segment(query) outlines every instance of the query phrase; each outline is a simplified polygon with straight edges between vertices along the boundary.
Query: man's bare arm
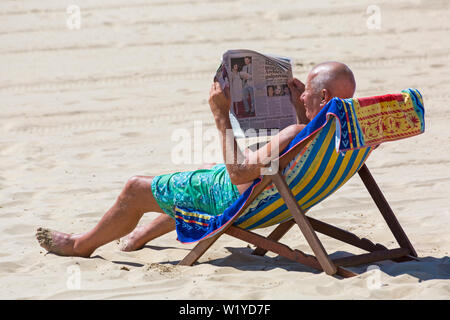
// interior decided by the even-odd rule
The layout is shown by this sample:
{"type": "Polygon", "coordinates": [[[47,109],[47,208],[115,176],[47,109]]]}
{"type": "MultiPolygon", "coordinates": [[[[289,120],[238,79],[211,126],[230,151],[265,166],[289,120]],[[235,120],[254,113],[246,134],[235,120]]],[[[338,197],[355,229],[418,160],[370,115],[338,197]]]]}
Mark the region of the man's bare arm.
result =
{"type": "Polygon", "coordinates": [[[229,116],[229,108],[230,104],[229,95],[229,91],[226,87],[225,94],[218,83],[214,83],[211,89],[209,103],[218,129],[221,136],[224,160],[232,183],[236,185],[247,183],[252,181],[261,175],[261,169],[270,165],[270,162],[279,156],[279,154],[289,143],[304,127],[304,125],[292,125],[284,129],[278,134],[274,136],[268,144],[253,152],[248,149],[242,154],[233,134],[229,116]]]}

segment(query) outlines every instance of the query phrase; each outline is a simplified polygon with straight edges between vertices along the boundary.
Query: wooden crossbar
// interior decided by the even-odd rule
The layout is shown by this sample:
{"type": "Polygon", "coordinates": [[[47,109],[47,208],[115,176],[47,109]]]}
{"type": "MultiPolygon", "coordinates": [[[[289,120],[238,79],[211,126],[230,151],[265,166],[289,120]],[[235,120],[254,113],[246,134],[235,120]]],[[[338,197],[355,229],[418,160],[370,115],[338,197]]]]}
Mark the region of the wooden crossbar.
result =
{"type": "Polygon", "coordinates": [[[402,257],[409,254],[409,250],[404,248],[395,248],[397,249],[385,250],[379,250],[364,254],[350,256],[341,258],[333,259],[333,263],[337,266],[353,266],[358,265],[375,262],[377,261],[388,260],[396,258],[402,257]]]}
{"type": "MultiPolygon", "coordinates": [[[[383,250],[388,248],[380,244],[375,244],[369,240],[365,238],[360,238],[354,234],[350,232],[344,230],[311,217],[307,217],[314,230],[318,232],[351,245],[355,246],[361,249],[371,252],[377,250],[383,250]]],[[[268,237],[268,238],[276,241],[282,238],[292,227],[296,223],[293,219],[280,224],[268,237]]],[[[257,255],[264,255],[267,251],[256,247],[252,254],[257,255]]]]}
{"type": "Polygon", "coordinates": [[[242,229],[238,227],[233,226],[226,230],[227,234],[249,243],[250,243],[256,246],[265,248],[269,251],[276,253],[282,256],[291,260],[296,261],[309,266],[317,270],[322,271],[321,265],[314,256],[306,254],[301,251],[291,249],[290,247],[279,242],[270,240],[258,234],[251,231],[242,229]]]}
{"type": "MultiPolygon", "coordinates": [[[[292,249],[288,246],[276,241],[270,240],[267,238],[253,232],[239,228],[239,227],[232,226],[225,231],[229,235],[259,247],[278,254],[293,261],[298,262],[320,271],[324,271],[316,257],[307,254],[297,249],[292,249]]],[[[336,274],[343,277],[352,277],[358,275],[355,273],[341,267],[336,267],[336,274]]]]}
{"type": "MultiPolygon", "coordinates": [[[[281,239],[292,227],[295,223],[296,222],[292,219],[282,223],[277,226],[267,238],[269,240],[277,241],[281,239]]],[[[268,250],[265,249],[261,247],[257,247],[252,253],[254,255],[262,256],[266,254],[268,250]]]]}

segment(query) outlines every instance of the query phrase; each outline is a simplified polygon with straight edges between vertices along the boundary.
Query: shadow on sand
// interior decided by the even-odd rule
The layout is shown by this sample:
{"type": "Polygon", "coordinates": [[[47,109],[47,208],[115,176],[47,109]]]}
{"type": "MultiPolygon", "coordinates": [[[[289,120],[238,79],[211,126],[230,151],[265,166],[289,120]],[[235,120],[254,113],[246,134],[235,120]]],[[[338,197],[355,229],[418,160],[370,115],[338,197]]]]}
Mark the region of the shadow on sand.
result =
{"type": "MultiPolygon", "coordinates": [[[[418,279],[418,282],[436,279],[450,279],[450,258],[447,256],[439,258],[429,256],[427,257],[419,257],[419,261],[408,261],[398,263],[390,260],[369,264],[346,268],[359,274],[367,273],[369,266],[376,266],[384,273],[392,277],[407,274],[418,279]]],[[[305,272],[317,274],[322,273],[314,269],[296,262],[292,261],[281,256],[256,256],[251,254],[253,249],[247,247],[243,248],[239,248],[225,247],[231,254],[222,258],[207,261],[202,263],[208,263],[215,266],[228,267],[232,267],[244,271],[258,271],[269,270],[277,268],[282,268],[289,271],[305,272]]],[[[330,255],[331,259],[339,258],[351,255],[351,253],[344,251],[338,251],[330,255]]],[[[173,261],[168,264],[176,265],[179,261],[173,261]]]]}
{"type": "MultiPolygon", "coordinates": [[[[398,263],[390,260],[346,268],[358,274],[362,274],[368,271],[375,266],[379,268],[384,273],[392,277],[407,274],[418,279],[419,282],[436,279],[450,279],[450,257],[447,256],[439,258],[430,256],[426,257],[419,257],[419,261],[410,261],[398,263]]],[[[248,247],[241,247],[237,248],[231,247],[225,247],[231,254],[218,259],[209,260],[201,263],[206,263],[220,267],[232,267],[244,271],[261,271],[281,268],[288,271],[305,272],[316,274],[320,274],[322,272],[280,256],[269,255],[261,256],[251,255],[253,249],[248,247]]],[[[143,264],[124,261],[112,261],[113,263],[118,264],[135,267],[143,267],[143,264]]],[[[339,258],[351,255],[351,253],[344,251],[338,251],[330,255],[331,259],[339,258]]],[[[148,246],[147,244],[144,248],[156,250],[171,249],[181,249],[173,247],[166,247],[148,246]]],[[[161,264],[177,265],[180,260],[160,263],[161,264]]],[[[105,259],[102,256],[96,255],[91,258],[105,259]]]]}

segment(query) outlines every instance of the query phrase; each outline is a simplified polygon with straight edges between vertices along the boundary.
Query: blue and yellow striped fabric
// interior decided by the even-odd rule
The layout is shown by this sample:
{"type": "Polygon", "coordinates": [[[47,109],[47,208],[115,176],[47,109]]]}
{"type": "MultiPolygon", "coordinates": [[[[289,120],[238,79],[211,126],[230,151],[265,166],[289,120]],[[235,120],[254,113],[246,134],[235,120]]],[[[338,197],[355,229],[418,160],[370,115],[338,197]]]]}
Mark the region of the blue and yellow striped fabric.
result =
{"type": "MultiPolygon", "coordinates": [[[[300,206],[305,212],[312,207],[333,193],[357,172],[370,154],[371,148],[362,148],[341,153],[335,151],[335,137],[336,125],[335,121],[329,121],[315,139],[311,141],[305,149],[292,160],[283,173],[288,184],[300,206]]],[[[286,221],[292,218],[283,200],[275,187],[272,183],[261,193],[243,213],[233,225],[247,229],[263,228],[286,221]]]]}

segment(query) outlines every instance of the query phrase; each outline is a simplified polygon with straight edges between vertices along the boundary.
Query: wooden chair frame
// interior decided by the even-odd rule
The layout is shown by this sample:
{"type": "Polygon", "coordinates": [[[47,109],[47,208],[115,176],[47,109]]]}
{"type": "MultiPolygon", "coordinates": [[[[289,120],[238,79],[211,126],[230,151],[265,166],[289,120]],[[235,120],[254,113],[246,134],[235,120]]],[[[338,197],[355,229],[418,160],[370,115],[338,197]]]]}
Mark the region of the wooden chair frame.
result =
{"type": "MultiPolygon", "coordinates": [[[[358,172],[360,177],[398,243],[400,247],[393,249],[388,249],[379,243],[375,244],[366,238],[360,238],[354,234],[318,220],[306,216],[296,201],[283,176],[279,171],[274,175],[264,177],[240,212],[244,210],[269,183],[273,182],[294,218],[278,225],[269,236],[264,237],[254,232],[233,226],[233,222],[238,218],[239,214],[222,230],[213,237],[200,241],[178,265],[193,265],[223,233],[227,234],[254,245],[257,247],[252,254],[263,255],[268,251],[276,253],[284,257],[321,271],[325,271],[329,275],[338,275],[345,278],[358,275],[344,267],[364,264],[378,261],[389,260],[400,262],[411,260],[417,260],[417,254],[388,203],[366,165],[364,164],[358,172]],[[331,259],[317,236],[316,231],[369,252],[364,254],[354,255],[347,257],[331,259]],[[308,255],[299,250],[294,250],[278,241],[289,231],[294,224],[297,224],[315,255],[308,255]]],[[[286,154],[280,158],[280,168],[285,167],[295,156],[301,148],[305,146],[306,141],[295,147],[286,154]]]]}

